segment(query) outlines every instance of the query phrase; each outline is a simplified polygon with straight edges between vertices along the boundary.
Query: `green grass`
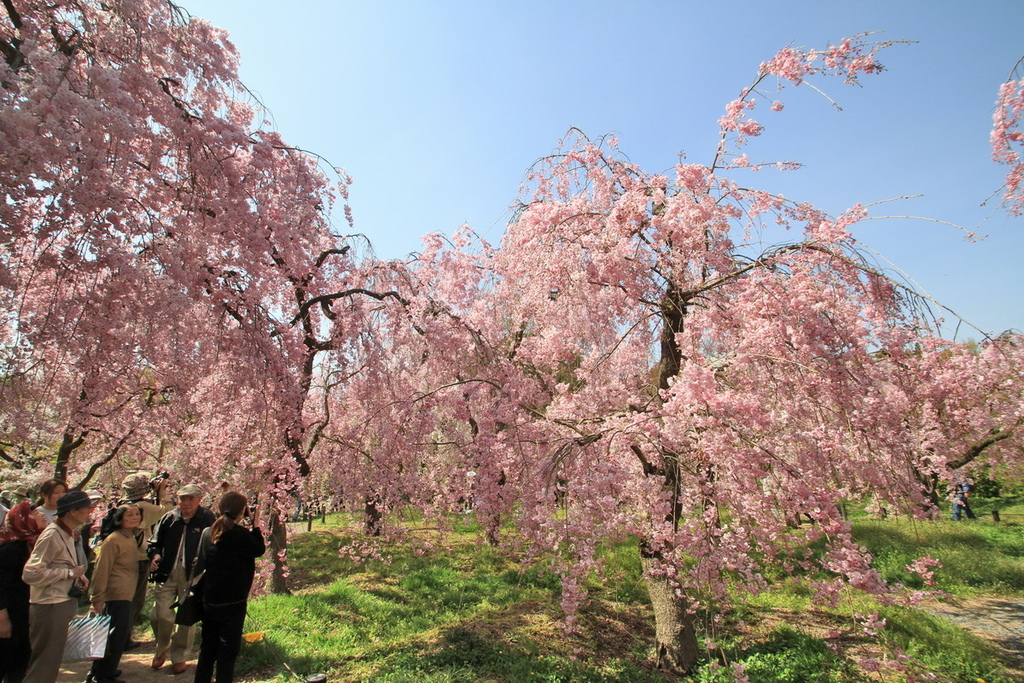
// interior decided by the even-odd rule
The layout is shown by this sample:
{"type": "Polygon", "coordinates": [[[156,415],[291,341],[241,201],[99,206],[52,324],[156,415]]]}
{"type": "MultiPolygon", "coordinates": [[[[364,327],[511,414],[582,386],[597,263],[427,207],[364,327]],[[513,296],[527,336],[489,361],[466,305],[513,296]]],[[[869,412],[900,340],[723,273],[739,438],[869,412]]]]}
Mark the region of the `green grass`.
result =
{"type": "MultiPolygon", "coordinates": [[[[840,683],[857,680],[857,675],[851,663],[830,649],[825,642],[787,626],[780,626],[769,634],[764,641],[737,654],[734,663],[742,665],[743,672],[752,683],[840,683]]],[[[735,678],[734,667],[717,664],[704,667],[694,678],[700,683],[732,683],[735,678]]]]}
{"type": "Polygon", "coordinates": [[[856,537],[869,548],[875,559],[875,565],[887,579],[915,588],[923,587],[921,579],[905,571],[905,566],[918,557],[927,555],[941,561],[942,567],[934,572],[941,589],[953,595],[964,596],[982,593],[1024,592],[1024,528],[1017,524],[1007,522],[996,524],[981,517],[974,521],[949,521],[923,522],[905,519],[878,520],[857,520],[854,525],[856,537]]]}
{"type": "MultiPolygon", "coordinates": [[[[293,596],[264,596],[250,601],[249,631],[266,631],[265,641],[245,645],[237,668],[241,678],[290,680],[281,663],[285,660],[301,679],[314,672],[325,672],[332,682],[477,682],[502,683],[572,681],[600,683],[660,683],[679,680],[653,668],[653,624],[634,543],[625,543],[605,549],[608,580],[587,583],[591,599],[580,612],[578,632],[568,635],[559,627],[558,578],[540,566],[524,567],[509,551],[482,546],[469,525],[451,536],[440,550],[418,554],[407,544],[390,548],[391,561],[356,565],[337,556],[343,537],[335,519],[315,524],[313,532],[295,536],[289,554],[297,590],[293,596]]],[[[919,610],[880,605],[870,596],[855,595],[833,610],[812,606],[806,586],[796,578],[779,576],[768,593],[738,600],[738,606],[710,631],[716,648],[705,652],[701,670],[685,680],[706,683],[732,681],[737,664],[752,683],[841,683],[893,679],[866,672],[856,664],[862,654],[908,653],[918,673],[933,672],[939,682],[992,683],[1007,681],[992,648],[946,620],[919,610]],[[889,623],[880,640],[868,638],[851,615],[878,611],[889,623]]],[[[855,533],[877,558],[877,565],[888,579],[914,587],[921,581],[903,568],[923,554],[939,559],[944,566],[935,572],[941,589],[961,597],[981,594],[1024,595],[1024,542],[1019,525],[982,519],[971,523],[856,520],[855,533]]]]}
{"type": "MultiPolygon", "coordinates": [[[[638,651],[635,656],[593,657],[580,651],[588,645],[577,636],[565,637],[558,623],[558,578],[539,567],[522,567],[504,553],[476,543],[475,538],[464,534],[442,551],[422,556],[401,548],[389,564],[374,562],[358,567],[336,555],[342,538],[318,524],[313,532],[296,536],[290,550],[294,573],[307,587],[290,596],[266,596],[250,601],[248,631],[267,631],[264,642],[245,645],[238,667],[239,675],[260,678],[281,667],[282,658],[302,677],[315,672],[328,672],[331,681],[533,681],[652,682],[666,679],[645,662],[650,633],[637,638],[630,631],[640,622],[627,608],[622,613],[634,620],[627,625],[612,607],[599,607],[582,618],[584,631],[615,622],[622,628],[617,639],[638,651]]],[[[623,650],[622,642],[610,642],[607,634],[593,636],[609,640],[607,649],[623,650]]]]}

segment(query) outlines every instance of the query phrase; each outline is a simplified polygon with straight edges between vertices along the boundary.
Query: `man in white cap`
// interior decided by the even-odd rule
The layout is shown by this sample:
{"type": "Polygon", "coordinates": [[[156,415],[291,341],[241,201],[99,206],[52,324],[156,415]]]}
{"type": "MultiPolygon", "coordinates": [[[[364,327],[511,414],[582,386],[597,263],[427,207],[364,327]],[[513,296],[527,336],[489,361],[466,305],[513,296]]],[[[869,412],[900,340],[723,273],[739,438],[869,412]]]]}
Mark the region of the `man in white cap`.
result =
{"type": "Polygon", "coordinates": [[[155,593],[155,603],[150,615],[156,641],[156,648],[151,667],[159,670],[170,656],[174,675],[186,671],[194,639],[195,627],[176,625],[174,605],[182,599],[188,587],[198,553],[202,531],[214,522],[215,516],[209,509],[199,506],[205,491],[195,484],[186,484],[177,490],[178,506],[159,519],[149,543],[147,553],[150,558],[151,580],[158,584],[155,593]]]}

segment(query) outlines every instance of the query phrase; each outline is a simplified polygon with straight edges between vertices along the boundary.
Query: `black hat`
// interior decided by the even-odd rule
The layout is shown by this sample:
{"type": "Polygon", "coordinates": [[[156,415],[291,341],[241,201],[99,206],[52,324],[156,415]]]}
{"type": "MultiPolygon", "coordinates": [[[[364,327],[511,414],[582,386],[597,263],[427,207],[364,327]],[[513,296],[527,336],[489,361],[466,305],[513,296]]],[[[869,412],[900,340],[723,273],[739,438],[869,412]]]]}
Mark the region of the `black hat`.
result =
{"type": "Polygon", "coordinates": [[[74,490],[64,494],[57,500],[57,516],[62,517],[68,513],[77,509],[91,507],[93,503],[88,494],[83,491],[74,490]]]}

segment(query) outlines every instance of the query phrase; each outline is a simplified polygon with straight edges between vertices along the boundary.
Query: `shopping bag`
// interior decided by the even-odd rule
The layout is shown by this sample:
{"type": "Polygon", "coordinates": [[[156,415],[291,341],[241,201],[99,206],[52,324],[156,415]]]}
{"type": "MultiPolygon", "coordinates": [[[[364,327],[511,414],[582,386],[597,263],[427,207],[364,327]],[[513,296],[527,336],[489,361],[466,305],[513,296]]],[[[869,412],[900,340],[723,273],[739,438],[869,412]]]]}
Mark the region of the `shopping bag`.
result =
{"type": "Polygon", "coordinates": [[[105,653],[110,627],[110,615],[101,615],[72,619],[69,625],[68,635],[62,661],[71,662],[101,659],[105,653]]]}

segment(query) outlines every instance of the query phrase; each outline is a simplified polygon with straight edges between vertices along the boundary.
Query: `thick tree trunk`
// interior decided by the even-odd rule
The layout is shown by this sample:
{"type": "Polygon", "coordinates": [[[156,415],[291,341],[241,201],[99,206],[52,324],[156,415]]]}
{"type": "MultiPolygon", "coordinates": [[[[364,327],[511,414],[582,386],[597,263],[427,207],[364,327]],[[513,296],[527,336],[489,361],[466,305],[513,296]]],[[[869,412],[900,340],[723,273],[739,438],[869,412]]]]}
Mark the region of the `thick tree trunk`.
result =
{"type": "Polygon", "coordinates": [[[269,589],[272,594],[291,594],[288,586],[285,562],[282,560],[283,552],[287,547],[287,526],[276,510],[271,511],[269,531],[270,529],[269,549],[272,554],[274,566],[269,589]]]}
{"type": "Polygon", "coordinates": [[[650,597],[654,613],[656,630],[656,655],[658,668],[664,670],[682,674],[690,674],[698,664],[698,641],[696,636],[694,615],[688,612],[689,600],[677,592],[677,588],[657,570],[661,567],[656,559],[646,555],[641,551],[641,557],[646,586],[650,597]]]}
{"type": "MultiPolygon", "coordinates": [[[[500,512],[494,511],[486,515],[485,534],[489,546],[494,547],[498,547],[500,543],[499,535],[502,521],[502,516],[500,512]]],[[[497,481],[499,501],[504,499],[503,493],[506,482],[506,476],[504,470],[502,470],[497,481]]]]}
{"type": "Polygon", "coordinates": [[[378,496],[370,496],[364,499],[364,530],[367,536],[380,536],[382,532],[383,516],[383,512],[380,505],[380,501],[378,496]]]}
{"type": "Polygon", "coordinates": [[[500,532],[501,519],[500,515],[491,515],[487,520],[485,533],[486,541],[490,547],[497,547],[500,545],[499,530],[500,532]]]}
{"type": "Polygon", "coordinates": [[[58,480],[66,482],[67,478],[69,463],[72,452],[80,446],[84,441],[84,434],[76,436],[66,431],[58,449],[56,461],[54,467],[54,478],[58,480]]]}

